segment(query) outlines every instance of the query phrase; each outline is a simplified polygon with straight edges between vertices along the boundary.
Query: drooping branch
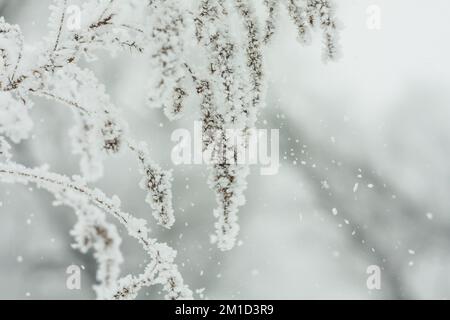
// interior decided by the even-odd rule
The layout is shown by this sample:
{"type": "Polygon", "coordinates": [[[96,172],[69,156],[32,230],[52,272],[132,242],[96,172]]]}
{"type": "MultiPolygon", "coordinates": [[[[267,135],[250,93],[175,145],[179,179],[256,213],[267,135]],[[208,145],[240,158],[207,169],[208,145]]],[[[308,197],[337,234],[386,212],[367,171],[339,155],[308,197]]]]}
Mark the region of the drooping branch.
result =
{"type": "Polygon", "coordinates": [[[338,59],[340,55],[339,38],[339,30],[340,28],[338,20],[336,19],[334,10],[335,6],[332,0],[283,0],[286,6],[289,14],[297,29],[299,41],[304,44],[310,43],[311,39],[311,35],[314,28],[318,27],[322,32],[324,46],[323,51],[323,59],[326,61],[338,59]]]}
{"type": "MultiPolygon", "coordinates": [[[[116,197],[110,199],[101,191],[97,189],[91,189],[82,182],[73,180],[65,176],[49,172],[43,169],[31,169],[15,163],[0,163],[0,181],[11,183],[20,183],[24,184],[33,183],[39,187],[48,191],[53,194],[60,203],[73,207],[77,209],[80,207],[74,205],[87,200],[100,209],[117,219],[126,229],[129,235],[134,238],[140,243],[151,259],[151,264],[155,267],[155,272],[148,274],[146,270],[143,275],[137,277],[147,279],[141,283],[141,286],[133,285],[134,291],[125,293],[118,295],[115,293],[110,297],[121,298],[134,298],[142,286],[159,283],[164,285],[168,292],[168,297],[173,299],[173,292],[179,293],[178,298],[190,298],[192,295],[191,291],[183,284],[182,278],[173,262],[176,254],[175,251],[166,245],[158,243],[155,239],[149,238],[149,230],[145,220],[136,218],[120,209],[120,200],[116,197]],[[174,287],[172,283],[178,284],[174,287]]],[[[129,279],[134,279],[133,276],[128,276],[119,281],[118,290],[123,290],[123,287],[130,284],[129,279]]]]}
{"type": "Polygon", "coordinates": [[[73,208],[78,218],[77,222],[70,233],[75,239],[75,243],[72,247],[79,250],[83,253],[87,253],[90,249],[94,250],[94,256],[98,265],[96,276],[98,283],[94,287],[98,299],[106,299],[111,297],[117,285],[120,272],[120,266],[123,261],[123,257],[120,249],[121,239],[114,224],[108,222],[103,211],[85,201],[74,201],[67,197],[60,197],[61,204],[65,203],[73,208]]]}
{"type": "MultiPolygon", "coordinates": [[[[184,114],[186,97],[190,94],[187,84],[191,80],[200,99],[199,109],[203,132],[203,152],[209,152],[211,163],[208,167],[210,188],[214,190],[218,206],[213,212],[217,218],[215,238],[222,250],[232,249],[238,233],[238,207],[245,203],[244,193],[249,165],[236,163],[238,148],[248,146],[250,131],[255,127],[259,109],[264,106],[266,85],[263,54],[263,45],[269,43],[277,29],[276,24],[280,5],[285,5],[303,43],[307,43],[314,28],[322,30],[325,45],[324,56],[328,61],[338,56],[338,27],[331,0],[263,0],[268,13],[264,30],[260,30],[258,17],[250,0],[201,0],[194,11],[186,10],[181,0],[121,1],[108,0],[88,1],[81,6],[82,22],[79,29],[71,30],[65,27],[67,0],[54,0],[49,21],[50,34],[35,51],[39,58],[23,63],[25,55],[22,36],[19,28],[0,21],[0,68],[4,69],[0,78],[0,129],[0,133],[15,142],[28,137],[32,122],[27,112],[32,105],[30,96],[41,96],[66,104],[74,109],[76,125],[71,131],[74,153],[80,155],[80,167],[83,178],[90,182],[97,180],[103,173],[102,156],[128,150],[136,155],[143,177],[140,186],[148,192],[146,200],[151,206],[157,222],[168,229],[174,222],[171,187],[172,173],[162,169],[152,161],[145,145],[135,143],[130,137],[128,125],[110,99],[104,87],[90,70],[80,68],[77,64],[82,57],[89,62],[96,59],[97,51],[104,50],[113,54],[118,50],[129,49],[140,54],[147,54],[154,72],[149,101],[152,106],[162,107],[169,120],[175,120],[184,114]],[[201,62],[191,64],[185,41],[195,36],[198,42],[193,54],[201,57],[201,62]],[[240,139],[237,146],[226,134],[228,129],[236,130],[240,139]],[[196,30],[189,28],[190,21],[196,30]]],[[[150,265],[141,277],[124,280],[117,296],[129,296],[136,288],[150,283],[155,269],[150,265]]]]}
{"type": "Polygon", "coordinates": [[[265,32],[263,40],[264,43],[267,44],[269,43],[275,33],[277,20],[278,18],[279,11],[280,5],[280,1],[278,0],[264,0],[264,4],[266,8],[267,12],[267,16],[265,24],[265,32]]]}
{"type": "Polygon", "coordinates": [[[185,40],[187,27],[186,22],[186,15],[180,7],[179,1],[175,0],[158,0],[149,3],[150,13],[150,19],[152,22],[148,28],[151,36],[151,43],[149,47],[149,51],[153,74],[149,97],[149,103],[151,107],[163,108],[165,114],[171,121],[180,118],[184,110],[183,103],[188,93],[183,87],[184,74],[183,61],[183,56],[185,49],[185,40]]]}

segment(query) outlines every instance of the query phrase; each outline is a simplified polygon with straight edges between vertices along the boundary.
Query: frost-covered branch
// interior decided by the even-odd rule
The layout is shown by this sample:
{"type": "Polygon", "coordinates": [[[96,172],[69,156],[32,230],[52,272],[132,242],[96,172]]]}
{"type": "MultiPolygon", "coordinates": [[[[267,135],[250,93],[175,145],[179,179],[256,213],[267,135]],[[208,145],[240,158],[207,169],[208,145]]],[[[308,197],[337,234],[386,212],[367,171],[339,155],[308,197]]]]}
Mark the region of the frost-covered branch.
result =
{"type": "MultiPolygon", "coordinates": [[[[55,1],[55,5],[51,7],[52,12],[49,25],[55,30],[48,38],[49,43],[53,43],[51,39],[55,38],[53,46],[40,48],[44,53],[42,57],[43,62],[24,72],[15,82],[10,82],[1,95],[8,99],[7,104],[13,104],[8,112],[10,119],[13,110],[17,112],[17,121],[11,121],[13,125],[3,124],[0,128],[0,133],[6,134],[15,141],[25,138],[30,126],[26,108],[17,105],[21,103],[31,105],[28,94],[40,96],[63,103],[74,108],[75,113],[76,125],[71,132],[74,153],[81,156],[80,164],[83,177],[89,181],[95,181],[103,175],[102,158],[102,151],[110,154],[120,152],[124,145],[129,145],[127,125],[122,119],[117,109],[111,102],[103,87],[90,70],[81,68],[74,64],[79,58],[79,54],[92,54],[93,48],[87,45],[86,39],[102,39],[108,33],[104,30],[97,31],[110,26],[122,27],[126,24],[118,22],[114,25],[116,14],[111,11],[114,5],[113,1],[108,1],[99,17],[75,34],[63,29],[67,1],[55,1]],[[19,103],[13,96],[19,94],[24,97],[19,103]],[[23,130],[14,130],[17,126],[21,126],[23,130]]],[[[160,179],[152,184],[147,189],[158,197],[147,197],[147,201],[153,206],[155,217],[164,217],[157,222],[169,228],[174,222],[170,191],[161,192],[157,189],[170,189],[171,173],[160,169],[157,165],[153,163],[153,171],[167,178],[160,179]],[[151,203],[154,198],[156,203],[151,203]]],[[[133,29],[128,24],[123,29],[128,32],[131,28],[134,35],[142,32],[139,28],[133,29]]],[[[17,27],[13,28],[4,22],[3,30],[18,30],[15,34],[21,32],[17,27]]],[[[114,50],[115,46],[111,45],[102,49],[114,50]]],[[[82,12],[91,8],[88,2],[82,12]]],[[[115,34],[122,34],[114,29],[115,34]]],[[[9,120],[6,115],[3,119],[9,120]]],[[[118,35],[113,39],[119,39],[118,35]]]]}
{"type": "MultiPolygon", "coordinates": [[[[111,295],[106,298],[134,298],[141,287],[156,284],[162,284],[166,290],[168,298],[188,298],[192,297],[191,291],[183,283],[182,278],[173,262],[176,254],[173,249],[149,237],[150,230],[146,225],[146,221],[134,217],[120,208],[120,201],[117,197],[109,198],[100,190],[87,187],[81,180],[77,181],[58,174],[49,172],[43,168],[31,169],[18,164],[10,163],[0,163],[0,178],[3,182],[28,184],[33,183],[39,187],[48,191],[54,195],[58,203],[73,207],[77,213],[82,210],[81,218],[75,227],[73,233],[79,239],[77,246],[83,250],[87,250],[90,246],[86,242],[86,236],[97,238],[94,245],[96,249],[103,249],[95,255],[101,264],[98,277],[103,282],[117,277],[118,265],[122,259],[117,247],[120,242],[116,236],[115,229],[104,223],[104,219],[95,208],[89,207],[90,203],[118,220],[126,229],[129,235],[139,242],[150,257],[154,272],[148,274],[147,267],[143,274],[136,277],[130,275],[120,280],[114,284],[109,281],[106,287],[111,295]],[[123,291],[126,286],[132,286],[133,290],[123,291]],[[138,278],[143,280],[135,284],[132,280],[138,278]]],[[[101,297],[105,297],[108,292],[102,292],[101,297]]]]}
{"type": "MultiPolygon", "coordinates": [[[[96,59],[95,51],[100,49],[112,52],[123,49],[133,49],[142,54],[145,43],[144,29],[126,18],[126,14],[138,4],[130,1],[86,1],[81,10],[84,25],[72,30],[66,27],[68,0],[55,0],[50,8],[51,12],[49,23],[50,33],[37,48],[23,52],[23,38],[18,26],[9,25],[1,17],[0,24],[0,49],[2,70],[0,78],[0,133],[15,142],[27,138],[33,124],[28,112],[32,105],[31,96],[39,96],[62,103],[72,108],[76,125],[71,131],[74,153],[81,156],[80,166],[84,181],[95,181],[103,175],[102,155],[117,153],[126,148],[136,155],[144,177],[141,183],[142,188],[148,191],[147,201],[153,209],[153,214],[159,223],[168,228],[174,223],[171,188],[172,172],[163,170],[152,161],[145,145],[136,145],[129,136],[128,126],[118,110],[111,102],[103,86],[89,69],[82,69],[76,65],[82,57],[90,61],[96,59]]],[[[124,279],[119,280],[119,266],[122,260],[119,248],[120,240],[114,227],[106,221],[100,209],[116,217],[143,246],[153,259],[156,269],[152,277],[146,273],[144,285],[162,283],[168,290],[168,298],[190,298],[190,293],[173,263],[175,255],[172,249],[147,236],[148,231],[143,220],[136,219],[118,208],[118,199],[108,200],[100,190],[87,188],[84,183],[72,181],[66,177],[35,169],[29,169],[9,162],[1,167],[0,175],[3,179],[24,183],[33,182],[53,193],[57,198],[58,202],[73,207],[78,217],[78,221],[72,232],[77,240],[75,246],[83,252],[93,248],[99,265],[97,276],[99,284],[95,289],[99,298],[118,298],[117,292],[127,283],[124,279]],[[167,284],[161,280],[164,273],[167,284]],[[168,256],[163,250],[171,252],[168,256]]],[[[1,136],[0,145],[1,157],[7,161],[11,158],[7,141],[1,136]]],[[[133,294],[123,294],[121,298],[133,298],[133,294]]],[[[140,7],[145,9],[148,5],[142,0],[140,7]]],[[[140,287],[135,287],[136,294],[140,287]]]]}
{"type": "Polygon", "coordinates": [[[0,136],[0,160],[4,161],[8,161],[10,160],[12,156],[10,152],[11,147],[4,137],[0,136]]]}
{"type": "Polygon", "coordinates": [[[75,242],[72,247],[78,249],[83,253],[87,253],[90,249],[94,249],[94,256],[98,264],[97,274],[96,276],[98,283],[94,288],[97,294],[97,299],[106,299],[110,297],[116,288],[120,272],[120,266],[123,261],[123,257],[120,248],[121,239],[115,226],[106,221],[104,212],[92,205],[83,201],[74,201],[69,197],[59,197],[61,204],[67,203],[75,210],[78,220],[71,232],[75,239],[75,242]]]}
{"type": "Polygon", "coordinates": [[[163,170],[155,163],[151,159],[149,155],[148,149],[145,143],[136,144],[135,142],[129,140],[128,147],[138,156],[140,171],[143,177],[140,183],[140,187],[148,192],[146,200],[154,210],[153,215],[159,224],[167,228],[171,227],[175,221],[172,205],[172,198],[171,183],[173,179],[172,172],[163,170]]]}
{"type": "Polygon", "coordinates": [[[227,250],[233,248],[238,232],[238,207],[245,203],[244,191],[246,187],[246,177],[250,171],[246,164],[237,164],[236,157],[226,157],[225,154],[235,154],[240,147],[247,147],[251,130],[256,126],[259,109],[264,106],[266,85],[263,54],[263,45],[268,44],[276,31],[276,21],[279,16],[280,5],[284,5],[298,30],[300,42],[307,43],[311,36],[312,29],[317,26],[321,29],[324,36],[326,60],[335,59],[338,53],[337,36],[337,24],[330,1],[291,0],[273,1],[265,0],[263,3],[267,12],[264,31],[260,31],[260,24],[251,1],[245,0],[226,1],[222,0],[201,0],[193,17],[196,39],[204,50],[207,63],[203,64],[185,63],[201,102],[199,106],[202,124],[203,151],[207,152],[212,164],[208,166],[210,187],[214,190],[218,206],[214,211],[216,232],[212,239],[217,242],[220,249],[227,250]],[[228,128],[239,131],[238,146],[229,140],[225,134],[228,128]]]}
{"type": "MultiPolygon", "coordinates": [[[[239,149],[248,147],[251,130],[255,128],[259,111],[265,104],[266,77],[263,50],[276,32],[280,9],[283,5],[297,30],[300,43],[308,43],[315,28],[319,29],[323,36],[325,61],[338,58],[338,23],[335,16],[332,0],[266,0],[255,3],[250,0],[202,0],[190,2],[179,0],[87,0],[79,7],[82,18],[76,28],[69,28],[67,10],[71,0],[54,0],[50,8],[49,33],[37,47],[25,46],[20,28],[0,20],[0,156],[9,161],[11,157],[6,138],[15,143],[28,138],[33,124],[29,111],[33,106],[33,97],[42,97],[64,104],[73,110],[74,126],[70,132],[73,153],[80,156],[80,170],[83,181],[94,182],[104,174],[102,162],[103,156],[123,152],[132,152],[138,161],[142,178],[140,185],[147,193],[146,201],[150,204],[155,218],[160,225],[170,229],[175,220],[171,192],[172,171],[163,169],[153,161],[146,145],[134,142],[130,129],[119,108],[113,104],[103,85],[89,68],[89,63],[96,60],[99,51],[105,51],[113,55],[119,51],[145,55],[150,62],[148,100],[151,107],[162,108],[168,119],[175,120],[186,114],[186,102],[192,93],[200,98],[198,109],[202,126],[202,149],[209,159],[209,185],[215,194],[217,206],[213,213],[216,218],[214,240],[223,251],[234,247],[239,230],[237,209],[245,203],[244,191],[247,186],[248,164],[237,163],[239,149]],[[254,5],[265,5],[267,15],[262,24],[254,5]],[[225,133],[230,129],[237,131],[237,144],[225,133]],[[88,63],[86,68],[79,67],[82,60],[88,63]],[[193,39],[197,40],[193,46],[186,44],[193,39]]],[[[117,279],[119,259],[118,244],[113,227],[105,223],[99,209],[116,216],[128,229],[130,216],[123,213],[99,191],[62,176],[29,169],[9,163],[3,169],[3,176],[9,176],[25,182],[33,182],[59,195],[73,193],[86,198],[89,203],[71,202],[62,196],[60,200],[80,212],[77,226],[85,230],[89,243],[83,246],[78,237],[77,245],[83,252],[93,247],[100,264],[98,279],[114,297],[133,297],[142,286],[163,283],[170,298],[183,298],[191,295],[180,287],[182,279],[172,262],[175,255],[163,245],[140,235],[136,237],[150,253],[152,260],[141,275],[117,279]],[[111,286],[113,282],[120,284],[116,287],[111,286]]]]}
{"type": "Polygon", "coordinates": [[[267,12],[267,16],[265,24],[265,32],[263,40],[265,44],[268,44],[272,38],[275,33],[277,20],[278,18],[279,11],[280,5],[280,1],[278,0],[264,0],[264,4],[266,8],[267,12]]]}

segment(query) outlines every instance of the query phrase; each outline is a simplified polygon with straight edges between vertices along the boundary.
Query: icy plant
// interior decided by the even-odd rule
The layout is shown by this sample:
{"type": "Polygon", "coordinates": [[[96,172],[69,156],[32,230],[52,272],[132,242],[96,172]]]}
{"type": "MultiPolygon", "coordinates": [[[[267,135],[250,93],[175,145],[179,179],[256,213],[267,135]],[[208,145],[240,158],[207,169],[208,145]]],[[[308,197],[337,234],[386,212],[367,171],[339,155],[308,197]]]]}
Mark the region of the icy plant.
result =
{"type": "MultiPolygon", "coordinates": [[[[226,135],[226,129],[233,129],[242,132],[235,139],[246,147],[248,143],[250,130],[255,127],[259,108],[264,107],[265,78],[263,52],[264,46],[268,44],[275,33],[278,14],[281,6],[285,7],[290,17],[297,28],[299,41],[306,44],[313,29],[320,29],[323,34],[324,50],[323,56],[326,61],[336,59],[338,54],[337,35],[338,27],[334,17],[333,7],[329,0],[315,0],[299,1],[295,0],[263,1],[268,16],[262,22],[266,27],[260,28],[261,20],[253,7],[253,2],[246,0],[201,0],[195,5],[193,16],[197,41],[203,49],[202,56],[207,63],[185,61],[186,70],[193,82],[197,93],[201,97],[200,110],[203,132],[203,148],[211,160],[209,180],[210,187],[215,191],[218,206],[214,211],[216,232],[212,238],[221,250],[229,250],[234,246],[239,229],[238,220],[238,207],[245,203],[244,191],[247,185],[246,178],[249,172],[248,165],[239,164],[237,160],[239,146],[226,135]],[[235,154],[234,159],[228,155],[235,154]]],[[[175,93],[173,107],[179,103],[178,97],[175,93]]],[[[186,58],[182,56],[173,60],[186,58]]],[[[172,92],[176,92],[176,88],[172,88],[172,92]]],[[[177,110],[184,109],[177,106],[177,110]]]]}
{"type": "Polygon", "coordinates": [[[31,169],[8,160],[0,165],[0,175],[5,182],[29,184],[34,183],[39,187],[52,193],[56,199],[55,204],[61,204],[73,207],[79,219],[72,232],[76,240],[75,247],[84,252],[92,248],[96,251],[94,255],[99,264],[97,279],[100,284],[96,289],[99,298],[134,298],[142,287],[157,284],[162,284],[167,292],[167,297],[172,299],[185,298],[191,298],[191,292],[183,283],[181,276],[173,262],[175,257],[175,252],[165,244],[158,243],[155,239],[149,237],[149,231],[145,220],[136,218],[120,209],[120,201],[117,197],[109,198],[100,190],[89,188],[83,181],[69,178],[65,176],[49,172],[44,168],[37,168],[31,169]],[[151,259],[143,273],[138,276],[129,275],[118,280],[119,266],[122,261],[122,256],[118,248],[121,241],[114,226],[106,222],[103,211],[108,213],[126,228],[130,236],[138,240],[151,259]]]}
{"type": "Polygon", "coordinates": [[[88,0],[84,1],[54,0],[50,8],[49,33],[37,46],[25,45],[20,28],[0,18],[0,173],[1,181],[27,184],[32,183],[52,193],[58,204],[72,207],[79,220],[71,232],[75,239],[74,247],[84,252],[93,249],[98,265],[96,292],[99,298],[135,298],[142,287],[161,284],[171,299],[193,297],[174,263],[176,251],[148,236],[150,232],[145,220],[138,219],[120,209],[120,201],[116,196],[109,198],[102,191],[89,186],[103,175],[102,157],[126,151],[134,154],[143,177],[139,184],[148,194],[146,199],[158,224],[170,229],[175,221],[171,192],[172,172],[163,169],[152,160],[145,143],[135,142],[120,109],[114,105],[104,88],[91,70],[80,66],[80,60],[90,65],[98,60],[97,52],[106,51],[114,55],[118,50],[146,56],[150,62],[148,96],[148,106],[161,108],[170,120],[180,119],[186,112],[186,101],[189,96],[199,96],[197,109],[202,123],[202,148],[209,158],[209,183],[216,196],[217,208],[213,211],[217,219],[213,239],[221,250],[229,250],[234,246],[238,232],[238,208],[245,203],[246,177],[250,171],[247,165],[237,163],[236,144],[225,134],[227,129],[238,129],[243,147],[247,146],[250,133],[256,123],[259,109],[264,106],[265,80],[263,49],[269,44],[277,30],[277,22],[282,7],[295,25],[300,43],[308,43],[314,28],[323,32],[324,60],[334,60],[338,55],[337,28],[331,0],[198,0],[194,1],[172,0],[88,0]],[[80,156],[80,176],[72,177],[50,172],[47,167],[29,168],[14,162],[11,144],[29,138],[34,123],[29,114],[35,95],[56,101],[73,110],[74,125],[70,132],[73,153],[80,156]],[[120,277],[120,265],[123,259],[119,246],[121,241],[115,226],[106,220],[105,213],[117,219],[143,247],[151,259],[142,274],[120,277]],[[73,4],[79,5],[80,18],[73,28],[68,10],[73,4]],[[256,14],[257,5],[267,9],[264,18],[256,14]]]}
{"type": "Polygon", "coordinates": [[[81,13],[85,24],[78,30],[65,29],[67,1],[55,1],[51,8],[50,33],[38,47],[25,49],[23,38],[19,28],[0,20],[1,73],[0,80],[0,147],[2,159],[0,174],[2,180],[8,182],[33,183],[53,193],[58,203],[73,207],[79,220],[72,232],[76,240],[75,247],[84,252],[93,247],[99,266],[97,276],[99,284],[96,288],[99,298],[134,298],[141,287],[161,283],[167,291],[167,298],[191,298],[191,291],[185,286],[174,262],[175,252],[171,248],[148,237],[149,230],[144,222],[120,210],[120,202],[117,198],[109,199],[99,190],[89,188],[85,183],[96,181],[103,173],[101,160],[104,155],[113,154],[127,150],[135,154],[143,175],[140,186],[148,191],[147,199],[158,223],[169,229],[174,223],[171,188],[172,173],[160,167],[150,159],[146,145],[132,141],[126,124],[92,71],[80,67],[76,64],[82,57],[89,61],[95,58],[95,51],[101,49],[113,52],[122,49],[142,51],[138,41],[143,45],[143,31],[126,24],[123,16],[114,12],[128,12],[132,7],[134,1],[89,1],[84,3],[81,13]],[[55,173],[48,172],[46,168],[27,168],[11,161],[10,146],[5,137],[16,143],[28,137],[33,125],[28,113],[32,105],[32,96],[40,96],[57,101],[73,109],[76,124],[71,131],[74,153],[80,155],[81,176],[75,180],[55,173]],[[115,227],[106,222],[103,212],[109,213],[123,223],[130,234],[139,241],[152,259],[142,275],[118,278],[122,256],[119,250],[120,239],[115,227]]]}

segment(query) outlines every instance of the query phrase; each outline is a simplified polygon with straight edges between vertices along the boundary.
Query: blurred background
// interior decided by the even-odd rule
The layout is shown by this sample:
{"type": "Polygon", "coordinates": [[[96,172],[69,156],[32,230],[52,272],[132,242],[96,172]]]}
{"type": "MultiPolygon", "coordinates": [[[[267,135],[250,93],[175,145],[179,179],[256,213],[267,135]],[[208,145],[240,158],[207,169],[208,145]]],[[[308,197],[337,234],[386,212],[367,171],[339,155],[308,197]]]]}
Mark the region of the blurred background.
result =
{"type": "MultiPolygon", "coordinates": [[[[174,122],[167,121],[161,110],[150,110],[144,106],[149,71],[145,59],[136,55],[123,54],[113,59],[107,56],[90,65],[104,83],[115,104],[121,108],[136,137],[149,142],[154,158],[165,168],[174,168],[174,204],[177,221],[171,230],[164,230],[153,223],[148,205],[144,201],[145,193],[136,185],[140,178],[135,160],[127,154],[105,159],[105,176],[96,184],[109,195],[117,194],[121,198],[124,209],[149,220],[155,237],[170,244],[178,251],[177,261],[186,282],[204,298],[245,299],[446,299],[450,298],[450,201],[450,89],[450,22],[448,15],[450,4],[447,0],[422,1],[416,0],[339,0],[337,13],[344,26],[341,35],[343,55],[339,62],[324,64],[320,57],[320,39],[307,48],[295,42],[295,30],[284,12],[279,26],[281,30],[266,51],[266,65],[268,76],[267,106],[260,115],[258,128],[280,129],[280,169],[277,175],[263,177],[255,166],[248,180],[247,203],[239,212],[241,229],[238,246],[229,252],[221,252],[208,241],[213,229],[214,194],[207,186],[207,172],[205,166],[174,166],[169,157],[174,144],[169,137],[176,128],[192,128],[193,117],[174,122]],[[370,264],[381,267],[381,290],[369,290],[366,284],[370,264]],[[370,29],[368,9],[374,4],[380,9],[380,29],[370,29]]],[[[18,185],[0,184],[0,299],[95,299],[92,286],[95,282],[96,263],[90,254],[83,255],[69,246],[73,241],[69,232],[76,220],[70,209],[52,206],[53,197],[44,191],[18,185]],[[82,290],[67,290],[66,285],[66,268],[73,263],[82,267],[82,290]]],[[[33,138],[15,147],[17,161],[31,166],[48,163],[53,171],[69,174],[78,173],[78,158],[71,154],[68,133],[73,123],[71,111],[57,103],[36,99],[32,114],[35,124],[33,138]]],[[[22,27],[26,43],[35,44],[47,33],[48,1],[0,0],[0,16],[22,27]]],[[[141,248],[124,235],[122,249],[125,259],[123,273],[140,271],[145,261],[141,248]]],[[[158,287],[141,293],[140,298],[162,298],[158,287]]]]}

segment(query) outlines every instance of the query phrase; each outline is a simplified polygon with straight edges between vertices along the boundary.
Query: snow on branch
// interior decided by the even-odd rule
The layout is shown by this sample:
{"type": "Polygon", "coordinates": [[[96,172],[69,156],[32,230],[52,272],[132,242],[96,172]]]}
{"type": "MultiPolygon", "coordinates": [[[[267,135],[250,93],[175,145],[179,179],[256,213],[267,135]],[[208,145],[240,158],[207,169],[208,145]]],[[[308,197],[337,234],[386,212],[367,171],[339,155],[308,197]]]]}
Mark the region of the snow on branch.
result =
{"type": "Polygon", "coordinates": [[[311,40],[311,34],[314,28],[318,28],[322,31],[324,45],[323,52],[323,57],[325,61],[331,60],[335,60],[339,58],[340,50],[338,42],[339,40],[339,23],[336,18],[334,10],[335,6],[332,0],[283,0],[287,8],[288,12],[298,31],[298,38],[301,43],[308,44],[311,40]]]}
{"type": "Polygon", "coordinates": [[[186,15],[180,6],[180,2],[176,0],[159,0],[152,2],[149,6],[151,11],[149,31],[151,36],[150,55],[152,66],[152,70],[154,74],[150,88],[149,101],[152,107],[162,107],[166,116],[172,120],[177,119],[182,116],[184,108],[183,104],[184,100],[187,95],[186,89],[183,88],[184,70],[182,66],[187,26],[186,25],[186,15]]]}
{"type": "Polygon", "coordinates": [[[202,0],[189,2],[180,0],[85,0],[79,8],[81,19],[74,21],[67,11],[73,3],[69,0],[54,0],[50,6],[49,33],[38,46],[26,45],[19,27],[0,20],[0,159],[5,162],[0,165],[0,179],[26,183],[33,182],[53,193],[59,202],[74,208],[79,219],[73,231],[76,241],[75,246],[84,252],[92,248],[99,265],[97,276],[100,286],[96,289],[99,297],[134,298],[141,287],[161,283],[170,299],[192,297],[173,262],[176,253],[166,245],[149,238],[145,223],[120,210],[118,199],[108,199],[100,190],[88,188],[83,182],[37,169],[30,169],[12,163],[9,141],[16,143],[28,138],[33,126],[29,111],[33,106],[33,97],[43,97],[63,104],[73,110],[74,126],[70,132],[73,153],[80,157],[80,171],[83,181],[94,182],[103,176],[103,156],[130,151],[136,158],[143,177],[139,185],[147,192],[146,199],[158,224],[170,229],[175,220],[172,202],[172,171],[163,169],[153,161],[145,143],[136,143],[121,111],[111,100],[103,85],[89,68],[91,62],[99,61],[98,52],[108,52],[113,56],[119,51],[143,55],[150,61],[148,102],[151,107],[162,108],[168,119],[175,120],[187,114],[186,102],[191,95],[199,97],[198,109],[202,126],[202,150],[210,159],[208,185],[214,191],[217,205],[213,212],[216,219],[213,239],[221,250],[229,250],[234,246],[239,232],[238,210],[245,202],[246,177],[249,173],[249,165],[237,163],[238,149],[248,147],[251,130],[255,128],[259,111],[265,104],[266,76],[263,50],[276,33],[280,9],[283,5],[297,30],[300,43],[308,43],[315,28],[321,31],[324,45],[323,54],[326,61],[336,59],[339,54],[339,28],[332,0],[267,0],[256,2],[249,0],[202,0]],[[118,272],[122,257],[118,248],[120,240],[114,227],[104,220],[103,211],[116,217],[143,246],[152,259],[141,275],[119,278],[118,272]],[[238,131],[238,146],[226,135],[228,128],[238,131]],[[257,4],[265,7],[267,16],[262,18],[256,14],[257,4]],[[79,61],[87,62],[85,68],[80,67],[79,61]]]}
{"type": "MultiPolygon", "coordinates": [[[[115,1],[99,1],[105,5],[94,9],[88,1],[83,8],[83,13],[89,11],[89,16],[95,16],[93,22],[87,23],[85,28],[74,34],[64,29],[66,1],[57,1],[51,8],[52,13],[49,24],[53,32],[48,38],[48,45],[41,48],[43,52],[42,61],[28,70],[22,70],[24,74],[19,77],[20,81],[12,82],[5,88],[6,92],[0,92],[0,98],[5,99],[5,116],[0,119],[0,132],[8,136],[16,142],[25,137],[31,126],[27,113],[19,111],[26,108],[24,101],[29,103],[28,94],[40,96],[63,103],[73,108],[76,125],[71,131],[73,146],[73,152],[81,156],[80,164],[82,176],[89,181],[95,181],[103,175],[102,153],[112,154],[121,151],[123,146],[129,145],[128,140],[127,126],[118,110],[111,102],[103,85],[99,83],[93,72],[88,69],[82,69],[75,64],[81,54],[88,54],[92,57],[94,48],[98,45],[94,40],[99,38],[103,42],[108,33],[114,33],[114,39],[109,39],[114,43],[123,43],[131,40],[126,37],[129,33],[140,34],[139,28],[131,28],[128,24],[124,24],[113,11],[115,1]],[[11,95],[18,94],[28,98],[17,101],[11,95]],[[107,31],[112,26],[125,32],[119,32],[115,29],[107,31]],[[91,47],[86,41],[93,43],[91,47]],[[13,120],[5,123],[9,119],[13,120]]],[[[170,191],[157,191],[156,188],[162,188],[158,181],[149,187],[158,196],[146,198],[155,211],[154,216],[164,217],[157,221],[169,228],[174,222],[170,191]]],[[[165,184],[164,188],[170,188],[170,173],[158,168],[154,170],[165,177],[161,182],[165,184]]],[[[108,49],[114,52],[115,46],[106,46],[101,49],[108,49]]],[[[5,31],[11,29],[9,25],[4,27],[5,31]]],[[[145,155],[148,160],[150,155],[145,155]]]]}
{"type": "Polygon", "coordinates": [[[98,299],[106,299],[110,297],[116,288],[120,272],[120,266],[123,261],[123,257],[120,248],[121,239],[114,224],[108,222],[103,211],[93,205],[88,203],[84,198],[80,198],[78,202],[73,200],[69,197],[62,197],[58,194],[59,201],[55,201],[55,204],[68,204],[75,210],[78,220],[71,232],[75,240],[73,248],[78,249],[83,253],[87,253],[90,249],[94,249],[94,257],[97,261],[98,267],[96,276],[98,284],[94,286],[98,299]]]}
{"type": "Polygon", "coordinates": [[[128,146],[138,156],[140,171],[143,177],[140,183],[140,187],[148,192],[146,200],[154,210],[153,215],[159,224],[167,228],[171,227],[175,221],[172,204],[172,198],[171,183],[173,179],[172,172],[163,170],[155,163],[150,158],[147,145],[143,143],[138,144],[133,141],[129,141],[128,146]]]}
{"type": "Polygon", "coordinates": [[[173,262],[176,255],[175,251],[166,245],[158,243],[155,239],[149,238],[149,230],[145,220],[136,218],[120,209],[120,201],[117,197],[109,198],[100,190],[87,187],[82,181],[76,181],[65,176],[49,172],[44,168],[31,169],[15,163],[0,164],[0,180],[9,183],[20,183],[24,184],[33,183],[39,187],[48,191],[54,195],[58,204],[63,204],[74,208],[81,218],[72,232],[77,240],[77,247],[84,251],[94,245],[96,249],[100,249],[96,256],[101,266],[98,276],[99,280],[104,283],[103,288],[108,292],[101,292],[100,297],[115,298],[135,298],[138,292],[142,287],[157,284],[162,284],[167,292],[167,298],[192,298],[191,292],[184,284],[176,266],[173,262]],[[115,283],[109,282],[118,276],[118,265],[123,261],[118,249],[119,240],[115,229],[104,223],[104,217],[96,210],[89,206],[89,203],[102,210],[116,219],[125,227],[129,235],[137,240],[143,247],[151,259],[152,272],[148,272],[147,267],[142,275],[137,277],[129,276],[119,280],[115,283]],[[138,284],[130,279],[140,279],[138,284]],[[90,244],[93,239],[94,243],[90,244]]]}
{"type": "Polygon", "coordinates": [[[10,152],[11,147],[4,137],[0,136],[0,159],[4,161],[8,161],[10,160],[12,156],[10,152]]]}
{"type": "MultiPolygon", "coordinates": [[[[253,93],[252,104],[254,108],[258,108],[263,100],[263,84],[264,78],[262,49],[261,44],[261,37],[256,16],[250,3],[248,0],[235,0],[235,5],[240,15],[244,25],[246,40],[245,39],[246,47],[247,65],[251,75],[251,92],[253,93]]],[[[254,118],[249,118],[252,123],[256,122],[256,114],[254,118]]]]}

